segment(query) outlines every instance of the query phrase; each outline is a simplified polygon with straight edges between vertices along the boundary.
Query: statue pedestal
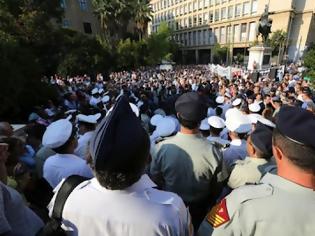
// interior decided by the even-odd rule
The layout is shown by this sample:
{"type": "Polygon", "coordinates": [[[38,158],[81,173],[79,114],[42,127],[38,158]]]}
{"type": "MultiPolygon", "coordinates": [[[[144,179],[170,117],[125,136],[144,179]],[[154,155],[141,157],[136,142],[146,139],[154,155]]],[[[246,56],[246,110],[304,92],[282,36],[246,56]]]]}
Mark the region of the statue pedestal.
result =
{"type": "Polygon", "coordinates": [[[248,49],[249,51],[249,57],[248,66],[248,70],[254,70],[254,64],[256,64],[256,69],[261,70],[267,69],[270,68],[271,65],[272,49],[273,48],[264,46],[260,45],[262,46],[255,46],[248,49]]]}

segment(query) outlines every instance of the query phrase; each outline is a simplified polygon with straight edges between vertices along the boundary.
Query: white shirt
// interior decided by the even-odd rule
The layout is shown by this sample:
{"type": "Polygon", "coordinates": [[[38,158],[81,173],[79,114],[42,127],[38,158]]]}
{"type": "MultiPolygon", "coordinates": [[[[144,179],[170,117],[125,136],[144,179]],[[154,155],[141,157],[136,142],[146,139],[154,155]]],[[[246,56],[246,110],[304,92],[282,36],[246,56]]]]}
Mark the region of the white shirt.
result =
{"type": "Polygon", "coordinates": [[[41,219],[31,210],[25,205],[24,201],[19,193],[13,189],[7,186],[0,182],[0,234],[11,236],[21,235],[26,236],[34,236],[44,225],[41,219]]]}
{"type": "Polygon", "coordinates": [[[246,142],[245,140],[235,139],[230,142],[230,147],[226,149],[223,153],[223,158],[226,164],[230,167],[232,167],[237,160],[243,160],[245,159],[247,155],[246,142]]]}
{"type": "Polygon", "coordinates": [[[92,170],[90,168],[87,164],[85,160],[83,160],[77,156],[72,154],[57,154],[50,157],[45,161],[43,169],[43,176],[54,189],[62,180],[63,179],[68,177],[72,175],[78,175],[89,178],[92,178],[93,176],[92,170]]]}
{"type": "Polygon", "coordinates": [[[85,133],[78,139],[78,145],[74,152],[75,154],[76,155],[85,160],[86,159],[86,155],[88,147],[88,144],[94,133],[94,131],[90,131],[85,133]]]}
{"type": "MultiPolygon", "coordinates": [[[[101,186],[96,178],[82,183],[71,193],[65,205],[63,212],[63,227],[72,232],[68,235],[85,236],[97,236],[101,235],[120,236],[126,235],[130,236],[177,235],[190,235],[190,217],[189,213],[180,197],[173,193],[162,191],[152,188],[156,186],[147,175],[143,175],[136,183],[124,190],[109,190],[101,186]]],[[[51,213],[55,196],[49,206],[51,213]]]]}

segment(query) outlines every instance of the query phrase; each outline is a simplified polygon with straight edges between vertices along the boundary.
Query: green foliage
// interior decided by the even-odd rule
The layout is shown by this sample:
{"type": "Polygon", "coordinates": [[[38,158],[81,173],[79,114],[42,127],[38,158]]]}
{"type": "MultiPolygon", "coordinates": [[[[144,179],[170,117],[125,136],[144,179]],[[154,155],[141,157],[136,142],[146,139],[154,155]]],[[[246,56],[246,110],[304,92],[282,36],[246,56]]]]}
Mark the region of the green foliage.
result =
{"type": "Polygon", "coordinates": [[[287,32],[286,32],[282,30],[278,30],[274,32],[273,32],[269,40],[269,43],[273,50],[273,55],[277,55],[279,52],[279,50],[283,49],[287,40],[287,32]]]}
{"type": "Polygon", "coordinates": [[[92,0],[92,3],[95,9],[95,13],[99,18],[101,22],[101,25],[107,38],[111,41],[114,42],[127,38],[128,34],[128,29],[133,28],[132,31],[135,31],[137,33],[139,40],[141,40],[147,26],[147,23],[151,20],[152,14],[152,9],[150,6],[149,1],[145,0],[92,0]]]}
{"type": "Polygon", "coordinates": [[[219,43],[215,44],[212,50],[213,56],[213,62],[216,64],[220,64],[224,62],[225,60],[226,62],[226,57],[228,50],[228,48],[226,47],[221,47],[219,43]]]}
{"type": "Polygon", "coordinates": [[[136,68],[140,66],[151,66],[159,64],[163,61],[162,60],[172,61],[174,54],[178,48],[177,44],[172,40],[172,33],[166,23],[162,23],[159,28],[157,32],[150,35],[147,39],[143,39],[139,41],[133,41],[129,39],[123,40],[120,41],[117,46],[116,53],[118,69],[136,68]]]}
{"type": "Polygon", "coordinates": [[[304,66],[307,67],[307,71],[306,76],[310,78],[314,89],[315,87],[315,48],[311,48],[305,53],[304,58],[304,66]]]}

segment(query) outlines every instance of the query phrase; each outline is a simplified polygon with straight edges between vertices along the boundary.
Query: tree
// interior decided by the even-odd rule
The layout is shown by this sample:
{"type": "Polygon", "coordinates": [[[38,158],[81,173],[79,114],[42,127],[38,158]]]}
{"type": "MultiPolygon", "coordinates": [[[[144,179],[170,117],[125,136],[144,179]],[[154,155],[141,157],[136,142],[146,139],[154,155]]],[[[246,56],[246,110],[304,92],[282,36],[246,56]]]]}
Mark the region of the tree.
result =
{"type": "Polygon", "coordinates": [[[213,56],[213,62],[216,64],[220,64],[224,63],[225,59],[226,61],[226,57],[228,50],[228,48],[226,47],[221,47],[219,43],[215,44],[212,50],[213,56]]]}
{"type": "Polygon", "coordinates": [[[309,48],[309,49],[305,54],[303,59],[304,61],[304,66],[307,67],[307,71],[306,76],[308,76],[311,80],[311,84],[312,82],[313,87],[315,87],[315,48],[309,48]]]}
{"type": "Polygon", "coordinates": [[[149,22],[151,21],[153,11],[147,0],[137,0],[135,6],[135,10],[134,19],[136,27],[136,31],[138,32],[139,40],[141,40],[142,39],[146,29],[147,29],[148,23],[149,22]]]}
{"type": "Polygon", "coordinates": [[[92,3],[95,9],[95,13],[100,18],[101,26],[109,40],[113,42],[117,42],[121,39],[123,39],[126,34],[128,26],[134,14],[133,1],[125,0],[92,0],[92,3]]]}
{"type": "Polygon", "coordinates": [[[287,32],[286,32],[282,30],[278,30],[274,32],[273,32],[270,38],[269,42],[271,47],[272,47],[273,51],[273,55],[278,55],[278,65],[281,61],[280,59],[283,55],[283,53],[285,50],[287,39],[287,32]]]}

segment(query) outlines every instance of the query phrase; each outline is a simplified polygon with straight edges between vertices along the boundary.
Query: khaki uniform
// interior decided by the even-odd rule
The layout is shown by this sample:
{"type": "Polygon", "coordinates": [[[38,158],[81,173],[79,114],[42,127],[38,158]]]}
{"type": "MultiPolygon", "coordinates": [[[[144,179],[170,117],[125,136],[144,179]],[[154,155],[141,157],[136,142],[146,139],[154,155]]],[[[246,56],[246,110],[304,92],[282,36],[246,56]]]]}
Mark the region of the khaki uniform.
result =
{"type": "Polygon", "coordinates": [[[229,187],[234,189],[246,184],[254,184],[259,182],[262,176],[271,170],[276,168],[275,164],[270,161],[267,160],[262,158],[254,158],[248,157],[244,160],[240,160],[236,161],[235,165],[230,175],[228,183],[229,187]]]}
{"type": "Polygon", "coordinates": [[[169,191],[177,193],[186,203],[197,202],[206,198],[211,191],[211,183],[214,177],[218,182],[222,182],[227,179],[228,175],[225,166],[223,166],[222,155],[218,148],[217,148],[199,134],[188,135],[179,132],[174,136],[166,139],[156,145],[156,151],[152,160],[150,172],[152,176],[163,175],[164,183],[163,189],[169,191]]]}
{"type": "Polygon", "coordinates": [[[267,173],[258,185],[253,185],[243,186],[235,190],[229,195],[216,207],[209,213],[200,227],[197,235],[201,236],[206,235],[223,236],[236,235],[269,236],[298,236],[296,235],[310,236],[314,235],[315,229],[315,220],[314,216],[315,208],[315,193],[312,189],[306,188],[285,179],[279,176],[267,173]]]}

